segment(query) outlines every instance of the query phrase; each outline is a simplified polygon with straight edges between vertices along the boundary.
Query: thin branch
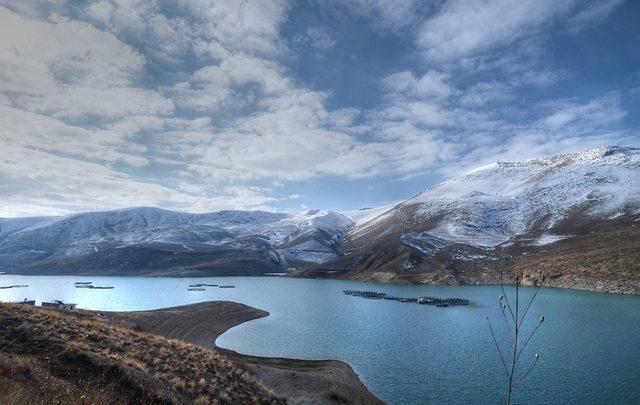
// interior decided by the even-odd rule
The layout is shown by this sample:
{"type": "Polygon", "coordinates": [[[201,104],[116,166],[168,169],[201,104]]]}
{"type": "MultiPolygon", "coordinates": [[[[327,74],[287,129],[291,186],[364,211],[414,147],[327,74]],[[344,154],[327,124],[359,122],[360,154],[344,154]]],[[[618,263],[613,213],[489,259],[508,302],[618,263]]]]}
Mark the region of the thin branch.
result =
{"type": "Polygon", "coordinates": [[[526,317],[527,314],[530,308],[536,297],[542,286],[542,283],[541,283],[539,284],[538,284],[537,288],[533,296],[529,302],[527,306],[523,316],[520,322],[522,323],[526,317]]]}
{"type": "Polygon", "coordinates": [[[493,328],[491,322],[487,316],[487,319],[490,329],[493,340],[500,357],[501,360],[507,377],[509,376],[509,374],[505,360],[494,333],[493,328]]]}
{"type": "Polygon", "coordinates": [[[516,359],[517,361],[521,355],[529,342],[535,334],[539,328],[542,324],[542,322],[539,322],[530,335],[523,345],[521,349],[518,353],[516,359]]]}
{"type": "Polygon", "coordinates": [[[500,286],[506,303],[512,318],[514,321],[515,323],[516,321],[516,319],[511,307],[508,297],[504,289],[504,283],[503,274],[501,270],[500,276],[501,274],[500,286]]]}
{"type": "Polygon", "coordinates": [[[510,326],[506,316],[506,314],[503,306],[500,302],[501,312],[507,328],[510,342],[512,347],[513,347],[514,343],[510,326]]]}
{"type": "Polygon", "coordinates": [[[520,299],[519,300],[520,288],[520,280],[516,274],[515,285],[516,290],[515,297],[515,314],[514,318],[515,322],[514,330],[515,328],[513,349],[511,371],[509,375],[507,401],[506,400],[507,405],[511,404],[511,400],[512,394],[514,387],[514,379],[517,363],[517,356],[520,326],[518,321],[519,317],[520,299]]]}
{"type": "Polygon", "coordinates": [[[514,386],[514,390],[520,386],[524,381],[526,378],[536,365],[538,361],[539,357],[540,356],[536,356],[535,359],[534,363],[532,365],[528,370],[523,376],[518,383],[514,386]]]}
{"type": "Polygon", "coordinates": [[[544,320],[544,316],[541,316],[539,322],[526,338],[523,332],[522,327],[545,281],[545,277],[540,273],[541,279],[536,280],[537,284],[534,292],[530,299],[525,299],[525,297],[520,297],[524,274],[513,271],[515,292],[512,297],[513,301],[513,305],[509,298],[505,289],[505,281],[504,270],[500,268],[499,277],[499,283],[502,293],[499,299],[500,310],[505,323],[511,345],[512,356],[506,358],[508,350],[503,354],[495,334],[491,320],[487,317],[493,341],[499,354],[502,363],[508,380],[505,402],[507,405],[511,404],[514,392],[530,374],[537,364],[539,357],[536,352],[534,363],[528,369],[521,378],[517,378],[518,371],[522,366],[519,361],[532,339],[538,331],[544,320]],[[512,321],[514,324],[513,329],[510,324],[512,321]],[[506,315],[508,310],[509,316],[506,315]]]}

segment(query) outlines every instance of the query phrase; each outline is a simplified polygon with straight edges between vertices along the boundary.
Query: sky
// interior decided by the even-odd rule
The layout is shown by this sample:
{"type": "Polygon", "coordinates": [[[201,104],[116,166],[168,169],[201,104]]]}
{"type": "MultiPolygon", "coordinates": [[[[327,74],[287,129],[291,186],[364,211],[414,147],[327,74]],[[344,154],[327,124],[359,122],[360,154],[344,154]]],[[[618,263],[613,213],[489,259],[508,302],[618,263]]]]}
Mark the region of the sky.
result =
{"type": "Polygon", "coordinates": [[[498,160],[513,160],[573,152],[601,145],[640,146],[640,2],[619,0],[304,0],[98,0],[0,0],[0,217],[54,215],[139,206],[150,206],[193,212],[237,209],[294,212],[311,208],[353,210],[406,199],[432,185],[468,170],[498,160]]]}

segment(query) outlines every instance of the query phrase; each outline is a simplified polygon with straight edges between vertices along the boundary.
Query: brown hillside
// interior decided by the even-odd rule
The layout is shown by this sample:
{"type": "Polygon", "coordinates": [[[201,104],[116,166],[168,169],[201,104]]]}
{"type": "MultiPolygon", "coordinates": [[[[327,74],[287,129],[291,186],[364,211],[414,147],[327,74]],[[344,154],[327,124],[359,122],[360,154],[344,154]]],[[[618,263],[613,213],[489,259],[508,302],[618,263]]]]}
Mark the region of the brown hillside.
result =
{"type": "Polygon", "coordinates": [[[81,403],[108,404],[255,403],[285,403],[273,395],[225,357],[211,350],[135,330],[129,327],[106,323],[88,312],[61,312],[18,305],[0,304],[0,396],[2,404],[60,404],[81,403]]]}

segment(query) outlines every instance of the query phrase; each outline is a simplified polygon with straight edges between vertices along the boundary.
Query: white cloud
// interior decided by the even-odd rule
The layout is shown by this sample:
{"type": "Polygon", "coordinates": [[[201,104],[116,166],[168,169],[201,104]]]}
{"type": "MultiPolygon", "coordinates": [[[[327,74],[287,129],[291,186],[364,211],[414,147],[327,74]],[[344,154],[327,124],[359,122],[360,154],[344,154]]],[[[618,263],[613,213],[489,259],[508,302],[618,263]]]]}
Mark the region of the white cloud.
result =
{"type": "Polygon", "coordinates": [[[511,86],[497,81],[492,81],[490,82],[480,82],[474,85],[462,94],[459,100],[460,104],[468,108],[480,108],[497,103],[502,103],[514,99],[515,95],[513,93],[511,86]]]}
{"type": "Polygon", "coordinates": [[[173,88],[175,100],[180,106],[201,111],[215,111],[224,107],[242,105],[254,100],[254,94],[244,92],[238,93],[234,92],[234,88],[250,84],[256,84],[265,95],[269,96],[289,90],[293,85],[284,74],[284,69],[277,63],[264,59],[240,53],[236,53],[228,56],[218,64],[206,66],[194,72],[189,81],[176,84],[173,88]]]}
{"type": "Polygon", "coordinates": [[[565,15],[571,8],[574,0],[522,0],[515,2],[508,0],[449,0],[436,15],[424,21],[417,35],[417,43],[426,58],[435,61],[447,61],[483,53],[496,47],[509,45],[519,39],[536,32],[540,27],[550,23],[557,17],[565,15]]]}
{"type": "Polygon", "coordinates": [[[568,25],[571,31],[575,32],[579,31],[590,24],[598,23],[604,21],[608,16],[614,12],[616,8],[623,4],[625,0],[591,0],[574,15],[568,19],[568,25]]]}
{"type": "Polygon", "coordinates": [[[195,27],[183,16],[168,17],[161,13],[161,2],[154,0],[102,0],[89,3],[83,10],[89,21],[113,33],[119,37],[141,44],[147,55],[179,64],[181,57],[190,51],[193,39],[197,34],[195,27]]]}
{"type": "Polygon", "coordinates": [[[523,39],[534,38],[544,35],[543,31],[558,22],[565,23],[571,32],[576,32],[590,24],[601,23],[626,0],[521,0],[516,2],[509,0],[448,0],[442,7],[439,12],[423,21],[417,33],[416,42],[424,57],[433,62],[448,62],[486,54],[499,48],[504,49],[523,39]]]}
{"type": "Polygon", "coordinates": [[[312,177],[324,171],[321,166],[347,151],[355,142],[353,138],[347,134],[327,129],[324,124],[331,114],[325,110],[323,103],[326,96],[320,93],[298,89],[294,89],[284,94],[263,100],[261,104],[263,111],[248,117],[240,118],[229,128],[222,131],[204,148],[202,157],[198,162],[210,168],[209,173],[215,176],[223,175],[227,170],[233,172],[234,176],[241,178],[257,178],[274,177],[282,179],[302,179],[312,177]]]}
{"type": "Polygon", "coordinates": [[[49,22],[22,17],[4,8],[0,8],[0,91],[7,95],[14,105],[30,110],[67,118],[79,118],[86,115],[93,115],[105,118],[113,118],[130,114],[165,114],[173,111],[173,103],[154,91],[136,87],[135,82],[144,71],[145,61],[143,56],[111,34],[96,29],[88,24],[55,16],[49,22]]]}
{"type": "Polygon", "coordinates": [[[56,91],[50,94],[41,96],[19,96],[15,98],[15,103],[31,111],[41,112],[56,117],[62,118],[77,119],[93,115],[106,119],[111,119],[133,115],[155,114],[164,115],[172,113],[174,109],[173,101],[160,95],[156,91],[133,87],[120,87],[98,88],[94,86],[60,86],[56,91]]]}
{"type": "MultiPolygon", "coordinates": [[[[2,119],[2,125],[0,129],[0,138],[4,147],[10,146],[45,151],[55,154],[75,157],[76,159],[103,162],[112,164],[120,162],[133,166],[144,166],[149,162],[141,153],[144,149],[138,146],[126,142],[123,134],[112,131],[89,129],[67,125],[53,118],[10,107],[0,105],[0,115],[2,119]]],[[[0,157],[6,157],[10,153],[5,150],[0,150],[0,157]]]]}
{"type": "Polygon", "coordinates": [[[0,59],[3,77],[1,90],[11,92],[23,92],[31,94],[41,94],[55,89],[58,82],[77,85],[117,86],[129,84],[134,77],[142,72],[145,63],[144,57],[111,34],[100,31],[88,24],[56,16],[51,22],[26,18],[0,7],[0,59]]]}
{"type": "Polygon", "coordinates": [[[303,44],[308,44],[313,47],[322,50],[327,50],[332,48],[336,46],[336,42],[331,36],[328,30],[318,26],[313,26],[307,28],[306,32],[302,35],[297,35],[294,39],[294,43],[303,44]]]}
{"type": "Polygon", "coordinates": [[[618,93],[612,93],[592,100],[586,103],[579,103],[572,101],[558,101],[545,103],[544,107],[554,111],[543,119],[542,123],[547,129],[552,131],[565,130],[578,134],[582,132],[592,132],[603,127],[621,120],[626,114],[622,109],[620,103],[620,97],[618,93]]]}
{"type": "Polygon", "coordinates": [[[40,18],[45,18],[54,13],[63,14],[70,8],[70,0],[34,0],[26,1],[4,0],[0,0],[0,5],[11,9],[22,15],[40,18]]]}
{"type": "Polygon", "coordinates": [[[0,151],[0,176],[2,183],[0,190],[0,212],[2,216],[57,215],[86,210],[123,208],[134,206],[161,206],[166,208],[202,212],[223,209],[271,209],[269,204],[277,199],[268,195],[270,190],[241,185],[217,187],[214,194],[206,186],[180,187],[184,184],[164,185],[156,177],[144,180],[114,168],[109,164],[114,160],[136,159],[136,155],[129,155],[111,150],[109,146],[86,142],[82,144],[81,135],[89,135],[78,129],[77,137],[71,133],[66,138],[52,128],[51,123],[45,123],[50,130],[44,139],[21,139],[29,135],[28,130],[34,128],[25,128],[14,138],[7,142],[7,132],[16,128],[8,128],[6,132],[0,132],[3,147],[0,151]],[[70,143],[64,148],[65,139],[70,143]],[[82,157],[75,156],[79,151],[82,157]]]}
{"type": "Polygon", "coordinates": [[[346,7],[349,12],[357,16],[370,19],[376,27],[383,30],[398,31],[412,28],[420,19],[422,14],[427,10],[434,6],[430,3],[413,0],[344,0],[337,2],[340,7],[346,7]]]}
{"type": "Polygon", "coordinates": [[[385,89],[393,93],[397,93],[414,96],[419,98],[440,97],[447,97],[452,93],[452,89],[448,83],[449,75],[435,71],[430,71],[419,77],[414,76],[413,72],[405,71],[391,74],[382,80],[382,84],[385,89]]]}
{"type": "Polygon", "coordinates": [[[430,126],[445,126],[451,122],[451,116],[448,111],[443,108],[438,104],[430,102],[416,101],[401,102],[397,101],[381,112],[381,116],[389,120],[397,121],[402,120],[408,120],[415,124],[420,124],[430,126]]]}
{"type": "Polygon", "coordinates": [[[197,23],[197,28],[208,42],[218,45],[218,49],[224,53],[231,51],[238,51],[261,55],[273,55],[282,51],[282,42],[279,37],[279,26],[285,20],[287,11],[290,6],[289,1],[283,0],[262,1],[244,0],[179,0],[178,5],[186,10],[197,23]]]}
{"type": "Polygon", "coordinates": [[[0,190],[0,212],[24,215],[33,214],[51,214],[61,210],[70,211],[85,210],[91,207],[106,208],[146,205],[156,205],[160,202],[179,204],[186,202],[183,195],[156,184],[141,182],[99,164],[60,156],[35,149],[5,143],[0,161],[0,175],[3,180],[3,186],[0,190]]]}

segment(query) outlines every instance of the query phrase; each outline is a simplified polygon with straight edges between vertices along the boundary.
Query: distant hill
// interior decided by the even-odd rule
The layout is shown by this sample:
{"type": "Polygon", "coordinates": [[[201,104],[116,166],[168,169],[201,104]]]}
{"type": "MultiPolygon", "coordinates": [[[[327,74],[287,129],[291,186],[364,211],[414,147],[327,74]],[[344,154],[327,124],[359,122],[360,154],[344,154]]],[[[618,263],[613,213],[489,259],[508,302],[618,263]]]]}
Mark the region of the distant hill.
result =
{"type": "Polygon", "coordinates": [[[352,220],[336,212],[313,210],[294,215],[256,211],[225,211],[202,214],[194,214],[150,208],[134,208],[121,210],[78,214],[62,217],[5,219],[0,220],[0,270],[28,274],[212,275],[254,275],[276,271],[286,271],[293,267],[337,259],[338,242],[353,224],[352,220]]]}
{"type": "Polygon", "coordinates": [[[203,214],[191,214],[148,208],[140,208],[48,218],[0,219],[0,271],[35,274],[113,274],[136,275],[251,275],[293,271],[292,275],[315,277],[340,277],[393,282],[461,284],[495,282],[498,269],[512,267],[524,269],[533,277],[540,269],[552,273],[552,285],[640,294],[640,232],[640,148],[606,146],[566,155],[520,161],[500,161],[459,175],[400,203],[342,213],[320,210],[307,211],[296,215],[266,212],[226,211],[203,214]]]}

